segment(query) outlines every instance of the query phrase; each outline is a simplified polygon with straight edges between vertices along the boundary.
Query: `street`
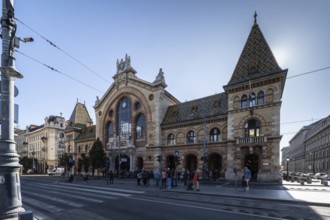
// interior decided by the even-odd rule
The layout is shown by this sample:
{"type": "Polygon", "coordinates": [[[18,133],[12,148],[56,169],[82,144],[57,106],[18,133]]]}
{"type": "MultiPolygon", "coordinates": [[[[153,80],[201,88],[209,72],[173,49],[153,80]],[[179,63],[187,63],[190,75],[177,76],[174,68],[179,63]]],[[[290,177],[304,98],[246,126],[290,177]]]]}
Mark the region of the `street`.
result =
{"type": "MultiPolygon", "coordinates": [[[[87,183],[80,180],[74,183],[65,183],[63,177],[58,176],[54,177],[42,176],[21,176],[22,188],[23,207],[27,210],[32,210],[35,219],[142,219],[211,219],[319,219],[325,219],[330,216],[321,216],[320,213],[326,213],[327,207],[313,207],[298,203],[288,203],[275,201],[259,200],[248,198],[239,198],[236,196],[222,196],[188,191],[184,190],[182,185],[174,189],[170,189],[160,190],[154,186],[143,187],[137,186],[133,180],[118,180],[112,185],[106,185],[106,182],[101,179],[91,181],[87,183]]],[[[208,189],[217,189],[215,185],[208,189]]]]}

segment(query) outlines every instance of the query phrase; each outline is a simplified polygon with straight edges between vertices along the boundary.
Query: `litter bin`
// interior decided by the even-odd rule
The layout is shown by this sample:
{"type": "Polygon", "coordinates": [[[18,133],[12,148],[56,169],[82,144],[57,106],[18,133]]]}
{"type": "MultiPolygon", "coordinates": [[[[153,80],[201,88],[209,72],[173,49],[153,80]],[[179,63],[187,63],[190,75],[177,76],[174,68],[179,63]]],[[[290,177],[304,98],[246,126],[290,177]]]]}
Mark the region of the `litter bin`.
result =
{"type": "Polygon", "coordinates": [[[310,184],[312,183],[312,179],[311,176],[308,176],[307,179],[307,183],[310,184]]]}

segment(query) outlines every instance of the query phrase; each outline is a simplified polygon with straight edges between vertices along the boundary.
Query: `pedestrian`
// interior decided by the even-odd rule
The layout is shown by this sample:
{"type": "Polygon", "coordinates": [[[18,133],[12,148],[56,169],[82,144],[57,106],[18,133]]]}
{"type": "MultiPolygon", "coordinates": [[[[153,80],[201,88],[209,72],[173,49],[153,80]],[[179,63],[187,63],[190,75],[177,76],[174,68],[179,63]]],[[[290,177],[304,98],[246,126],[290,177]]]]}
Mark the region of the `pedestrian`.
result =
{"type": "Polygon", "coordinates": [[[250,169],[246,166],[244,168],[244,174],[243,176],[244,180],[246,183],[245,187],[246,191],[249,191],[249,181],[251,178],[251,173],[250,169]]]}
{"type": "Polygon", "coordinates": [[[200,171],[201,170],[197,169],[194,175],[193,180],[193,188],[197,187],[195,188],[197,189],[195,190],[200,191],[199,186],[199,181],[200,171]]]}
{"type": "Polygon", "coordinates": [[[142,173],[142,178],[144,187],[146,187],[147,183],[148,183],[149,175],[148,171],[144,170],[142,173]]]}
{"type": "Polygon", "coordinates": [[[156,187],[158,187],[160,182],[161,175],[160,175],[159,171],[156,171],[154,174],[154,178],[156,183],[156,187]]]}
{"type": "Polygon", "coordinates": [[[165,170],[163,170],[161,175],[162,177],[162,187],[160,188],[166,188],[167,174],[165,170]]]}
{"type": "Polygon", "coordinates": [[[112,170],[110,170],[109,175],[110,184],[113,184],[114,174],[112,170]]]}
{"type": "Polygon", "coordinates": [[[183,177],[184,187],[188,186],[187,185],[188,177],[189,175],[187,170],[185,170],[183,174],[183,177]]]}
{"type": "Polygon", "coordinates": [[[140,184],[142,178],[142,174],[143,173],[139,172],[137,174],[137,185],[141,185],[140,184]]]}
{"type": "Polygon", "coordinates": [[[170,189],[171,189],[173,185],[171,184],[173,184],[172,181],[172,172],[170,168],[168,168],[167,171],[167,188],[170,189]]]}

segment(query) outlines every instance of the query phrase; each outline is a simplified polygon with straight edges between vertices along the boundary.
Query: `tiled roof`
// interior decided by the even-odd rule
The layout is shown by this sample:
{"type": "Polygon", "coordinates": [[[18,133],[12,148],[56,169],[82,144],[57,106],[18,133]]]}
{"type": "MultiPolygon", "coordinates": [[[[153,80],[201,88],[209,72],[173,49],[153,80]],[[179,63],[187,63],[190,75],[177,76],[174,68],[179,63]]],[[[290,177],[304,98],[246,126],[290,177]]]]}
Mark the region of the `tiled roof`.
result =
{"type": "Polygon", "coordinates": [[[88,112],[86,107],[84,104],[77,102],[69,120],[69,124],[67,125],[66,130],[77,127],[80,128],[85,127],[90,124],[92,120],[91,119],[88,112]]]}
{"type": "Polygon", "coordinates": [[[81,133],[79,135],[76,139],[75,141],[84,141],[97,139],[95,138],[96,136],[96,125],[94,125],[92,126],[86,127],[82,129],[81,133]]]}
{"type": "Polygon", "coordinates": [[[255,22],[252,28],[242,52],[233,73],[231,78],[227,86],[246,81],[252,79],[268,75],[282,70],[279,66],[258,25],[255,19],[255,22]]]}
{"type": "Polygon", "coordinates": [[[162,125],[166,125],[195,120],[200,119],[217,116],[223,115],[227,115],[228,103],[228,98],[226,93],[221,93],[214,95],[210,96],[187,102],[182,103],[168,107],[167,111],[163,120],[162,125]]]}

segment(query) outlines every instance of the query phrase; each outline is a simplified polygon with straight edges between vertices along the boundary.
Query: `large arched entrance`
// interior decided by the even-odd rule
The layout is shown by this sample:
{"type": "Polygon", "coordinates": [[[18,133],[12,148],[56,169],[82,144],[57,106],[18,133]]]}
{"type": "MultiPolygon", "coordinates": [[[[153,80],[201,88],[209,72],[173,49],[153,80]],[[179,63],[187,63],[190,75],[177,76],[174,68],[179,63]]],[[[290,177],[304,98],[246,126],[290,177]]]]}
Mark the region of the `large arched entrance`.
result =
{"type": "Polygon", "coordinates": [[[176,169],[175,168],[175,166],[174,155],[168,155],[166,158],[166,168],[170,168],[172,170],[176,169]]]}
{"type": "Polygon", "coordinates": [[[214,181],[215,180],[221,177],[220,176],[220,175],[222,167],[222,156],[217,153],[213,153],[209,155],[207,165],[208,163],[208,171],[212,172],[211,173],[211,177],[214,181]]]}
{"type": "Polygon", "coordinates": [[[259,168],[259,159],[257,155],[255,154],[249,154],[245,157],[245,161],[244,166],[248,166],[251,172],[252,180],[257,180],[257,176],[259,168]]]}
{"type": "Polygon", "coordinates": [[[185,169],[189,171],[189,172],[193,171],[197,169],[197,157],[195,155],[191,154],[190,154],[186,156],[185,157],[185,163],[184,165],[185,169]]]}
{"type": "Polygon", "coordinates": [[[115,160],[115,169],[117,173],[117,176],[119,176],[119,174],[125,173],[129,171],[130,169],[130,159],[127,155],[123,154],[124,155],[117,156],[115,160]]]}

